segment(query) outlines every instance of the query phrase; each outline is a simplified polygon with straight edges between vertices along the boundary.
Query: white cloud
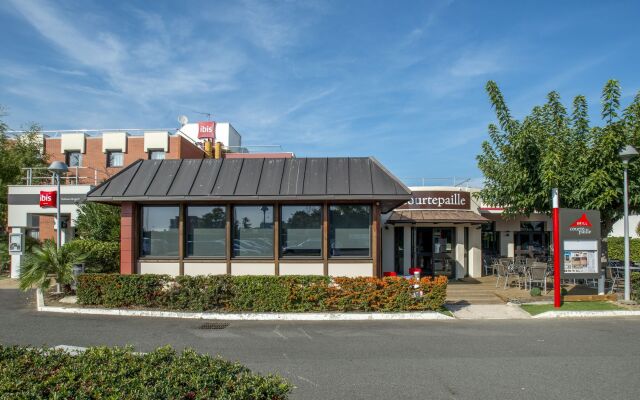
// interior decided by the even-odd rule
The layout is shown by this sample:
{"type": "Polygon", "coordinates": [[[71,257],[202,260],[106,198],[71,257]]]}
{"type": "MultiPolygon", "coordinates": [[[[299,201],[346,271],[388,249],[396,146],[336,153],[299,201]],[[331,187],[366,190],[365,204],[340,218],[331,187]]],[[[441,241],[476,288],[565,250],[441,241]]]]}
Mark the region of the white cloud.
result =
{"type": "Polygon", "coordinates": [[[31,25],[35,29],[70,58],[70,63],[78,63],[105,77],[113,89],[133,100],[143,104],[163,96],[172,96],[188,93],[210,93],[229,90],[233,85],[233,78],[245,65],[245,58],[243,54],[219,42],[202,39],[188,43],[190,49],[183,49],[183,43],[173,43],[162,18],[156,15],[138,10],[135,14],[138,18],[142,19],[147,30],[144,35],[136,40],[124,40],[115,33],[98,26],[83,29],[82,22],[76,17],[68,15],[48,2],[11,0],[13,5],[31,25]],[[197,54],[210,54],[199,58],[197,54]]]}

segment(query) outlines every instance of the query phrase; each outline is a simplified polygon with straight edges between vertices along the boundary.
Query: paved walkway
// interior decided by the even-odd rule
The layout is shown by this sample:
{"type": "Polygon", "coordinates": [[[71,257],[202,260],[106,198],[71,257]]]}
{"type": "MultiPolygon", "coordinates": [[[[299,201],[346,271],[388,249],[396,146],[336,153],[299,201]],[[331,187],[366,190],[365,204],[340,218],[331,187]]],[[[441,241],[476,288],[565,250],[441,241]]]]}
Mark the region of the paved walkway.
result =
{"type": "Polygon", "coordinates": [[[457,319],[529,319],[532,317],[526,311],[522,310],[519,306],[503,304],[449,304],[445,306],[452,312],[457,319]]]}

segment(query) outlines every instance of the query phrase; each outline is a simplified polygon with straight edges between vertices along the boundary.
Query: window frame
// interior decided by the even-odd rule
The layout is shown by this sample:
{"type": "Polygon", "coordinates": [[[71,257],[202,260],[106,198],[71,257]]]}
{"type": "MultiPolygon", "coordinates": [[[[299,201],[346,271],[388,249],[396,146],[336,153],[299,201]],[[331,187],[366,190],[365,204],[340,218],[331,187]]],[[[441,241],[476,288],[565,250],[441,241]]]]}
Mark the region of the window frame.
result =
{"type": "Polygon", "coordinates": [[[325,252],[327,252],[327,246],[324,239],[324,205],[321,203],[280,203],[278,206],[278,230],[276,234],[278,238],[278,258],[282,260],[323,260],[325,252]],[[320,211],[320,255],[284,255],[282,251],[283,244],[282,239],[283,224],[282,215],[282,207],[319,207],[320,211]]]}
{"type": "Polygon", "coordinates": [[[106,155],[106,167],[109,168],[120,168],[124,167],[124,155],[125,153],[121,150],[107,150],[106,155]],[[111,160],[111,155],[116,154],[116,153],[121,154],[122,158],[122,162],[121,165],[112,165],[111,160]]]}
{"type": "Polygon", "coordinates": [[[373,204],[369,203],[327,203],[327,219],[328,225],[326,249],[328,260],[334,259],[335,260],[347,259],[360,260],[374,260],[373,249],[374,234],[373,230],[374,208],[373,204]],[[337,206],[365,206],[369,208],[369,223],[368,221],[369,238],[368,255],[363,255],[359,256],[353,255],[332,255],[330,246],[331,244],[331,233],[333,225],[331,219],[331,208],[337,206]]]}
{"type": "Polygon", "coordinates": [[[183,242],[184,253],[183,258],[185,260],[226,260],[228,251],[229,244],[227,240],[228,236],[228,228],[227,223],[229,216],[229,209],[234,207],[228,207],[227,204],[210,204],[190,203],[186,203],[184,206],[183,219],[184,217],[183,228],[183,242]],[[220,256],[215,256],[207,255],[201,256],[188,254],[188,218],[189,214],[188,211],[189,207],[216,207],[223,208],[225,212],[225,216],[224,229],[225,233],[224,238],[225,243],[224,246],[224,254],[220,256]]]}
{"type": "Polygon", "coordinates": [[[229,246],[230,258],[231,261],[238,260],[276,260],[277,249],[276,248],[276,238],[279,233],[279,227],[276,226],[276,213],[277,205],[274,203],[259,203],[255,204],[231,204],[231,220],[229,236],[231,241],[226,245],[229,246]],[[272,251],[271,255],[266,256],[236,255],[233,244],[235,239],[235,231],[234,227],[236,219],[236,208],[253,207],[262,207],[264,206],[271,207],[272,219],[271,235],[272,241],[272,246],[271,244],[272,251]]]}
{"type": "Polygon", "coordinates": [[[148,149],[147,151],[149,160],[165,160],[167,152],[165,150],[161,149],[148,149]],[[163,158],[160,159],[156,158],[152,158],[152,153],[163,153],[163,158]]]}
{"type": "Polygon", "coordinates": [[[83,159],[82,152],[78,150],[74,150],[72,151],[65,151],[65,161],[68,167],[73,168],[78,168],[82,167],[82,163],[83,159]],[[73,154],[78,154],[78,165],[71,165],[71,161],[70,163],[72,153],[73,154]]]}
{"type": "Polygon", "coordinates": [[[176,207],[178,211],[178,218],[180,218],[182,205],[177,203],[163,204],[144,204],[139,204],[137,209],[138,215],[138,224],[137,235],[139,236],[137,241],[138,243],[137,255],[139,260],[167,260],[176,261],[181,259],[180,254],[180,221],[177,228],[178,238],[176,242],[178,244],[178,254],[175,256],[169,256],[165,255],[161,256],[153,255],[143,255],[143,243],[144,237],[143,233],[144,225],[144,215],[143,208],[150,208],[176,207]]]}

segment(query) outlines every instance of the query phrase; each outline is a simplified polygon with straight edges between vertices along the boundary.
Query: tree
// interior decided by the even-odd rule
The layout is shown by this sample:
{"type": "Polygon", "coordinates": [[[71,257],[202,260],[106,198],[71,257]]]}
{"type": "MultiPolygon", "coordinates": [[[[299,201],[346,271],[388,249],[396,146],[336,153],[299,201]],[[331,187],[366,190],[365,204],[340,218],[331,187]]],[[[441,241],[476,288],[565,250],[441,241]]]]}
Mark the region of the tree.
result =
{"type": "MultiPolygon", "coordinates": [[[[546,104],[534,108],[522,121],[513,118],[501,92],[495,82],[488,81],[486,88],[499,124],[489,124],[489,140],[482,143],[482,152],[477,157],[479,167],[485,178],[485,186],[478,194],[488,205],[504,207],[504,214],[506,218],[538,212],[551,213],[550,192],[552,188],[559,188],[562,207],[596,209],[601,212],[603,237],[610,232],[614,222],[622,216],[622,184],[623,168],[618,156],[620,149],[627,144],[638,146],[640,142],[640,92],[622,112],[620,106],[621,89],[618,81],[609,80],[601,92],[603,126],[590,126],[587,103],[584,96],[576,96],[573,101],[571,114],[564,107],[557,92],[548,93],[546,104]]],[[[629,164],[630,210],[640,211],[640,163],[636,160],[629,164]]]]}
{"type": "Polygon", "coordinates": [[[10,137],[7,132],[8,128],[2,119],[6,114],[0,105],[0,229],[3,230],[6,226],[8,185],[22,183],[23,173],[22,168],[46,166],[46,157],[42,151],[42,140],[40,135],[41,127],[33,123],[25,133],[17,137],[10,137]]]}
{"type": "Polygon", "coordinates": [[[78,215],[75,221],[77,234],[80,238],[106,242],[119,242],[120,234],[120,211],[119,207],[110,205],[90,202],[81,204],[78,210],[78,215]]]}
{"type": "Polygon", "coordinates": [[[19,285],[20,289],[25,291],[34,286],[36,286],[44,291],[50,288],[52,277],[55,277],[58,288],[60,292],[60,285],[64,285],[70,283],[73,278],[72,272],[74,264],[82,263],[85,257],[72,247],[68,245],[64,245],[58,249],[53,241],[46,240],[41,247],[34,247],[32,253],[26,256],[20,270],[19,285]]]}

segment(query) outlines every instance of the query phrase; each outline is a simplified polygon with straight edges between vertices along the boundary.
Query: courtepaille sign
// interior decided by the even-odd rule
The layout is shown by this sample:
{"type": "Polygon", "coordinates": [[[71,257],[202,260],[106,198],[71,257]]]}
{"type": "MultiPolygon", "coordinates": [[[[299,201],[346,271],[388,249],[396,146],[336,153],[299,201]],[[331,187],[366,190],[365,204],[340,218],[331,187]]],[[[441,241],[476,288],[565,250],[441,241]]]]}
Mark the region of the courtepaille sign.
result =
{"type": "Polygon", "coordinates": [[[470,192],[456,191],[412,191],[412,197],[409,201],[398,208],[399,209],[437,209],[444,210],[448,209],[465,210],[469,210],[471,203],[470,192]]]}

